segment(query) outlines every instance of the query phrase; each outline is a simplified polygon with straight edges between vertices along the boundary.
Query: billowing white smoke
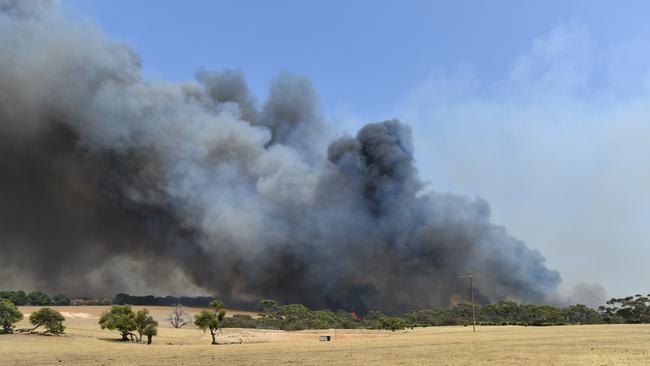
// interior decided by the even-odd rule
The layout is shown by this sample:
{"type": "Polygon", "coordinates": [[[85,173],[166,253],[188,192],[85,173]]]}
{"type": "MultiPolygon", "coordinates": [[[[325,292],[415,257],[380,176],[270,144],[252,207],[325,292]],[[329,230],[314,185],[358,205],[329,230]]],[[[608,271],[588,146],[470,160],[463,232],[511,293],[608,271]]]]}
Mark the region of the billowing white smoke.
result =
{"type": "Polygon", "coordinates": [[[134,273],[123,269],[122,276],[97,274],[97,270],[119,257],[142,265],[141,273],[151,288],[161,288],[161,283],[178,281],[180,270],[190,282],[234,303],[269,297],[316,306],[393,310],[448,303],[467,290],[456,274],[469,272],[482,273],[478,286],[482,302],[508,296],[527,301],[541,301],[559,282],[559,273],[546,269],[543,257],[506,233],[504,228],[490,224],[488,203],[453,195],[426,192],[414,166],[410,128],[395,120],[366,125],[356,136],[328,141],[311,84],[302,77],[284,73],[273,81],[267,102],[259,109],[241,74],[230,71],[212,73],[203,69],[197,73],[198,84],[151,83],[141,78],[139,57],[129,48],[106,39],[94,28],[67,19],[49,2],[0,1],[0,171],[3,178],[0,184],[0,261],[28,275],[33,287],[91,293],[122,290],[134,273]]]}

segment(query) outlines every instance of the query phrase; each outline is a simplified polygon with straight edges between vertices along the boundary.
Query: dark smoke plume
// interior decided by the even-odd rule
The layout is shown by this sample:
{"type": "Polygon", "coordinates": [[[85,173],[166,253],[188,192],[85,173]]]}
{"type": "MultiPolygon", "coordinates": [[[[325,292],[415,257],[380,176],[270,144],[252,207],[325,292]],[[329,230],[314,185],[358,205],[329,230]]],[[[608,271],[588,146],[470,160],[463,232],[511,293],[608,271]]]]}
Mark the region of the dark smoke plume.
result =
{"type": "Polygon", "coordinates": [[[229,303],[244,303],[266,297],[318,307],[395,310],[451,303],[467,295],[467,283],[456,274],[480,273],[477,284],[482,302],[510,297],[524,301],[541,301],[559,284],[559,274],[546,268],[542,256],[491,223],[489,205],[483,200],[426,191],[414,164],[410,128],[396,120],[365,125],[355,137],[342,137],[328,144],[315,92],[307,79],[284,73],[272,82],[268,100],[259,107],[240,73],[199,71],[196,84],[151,83],[141,78],[138,54],[126,46],[109,40],[91,26],[67,19],[57,6],[48,2],[0,0],[0,274],[3,287],[19,286],[87,295],[109,295],[117,291],[167,292],[209,291],[229,303]]]}

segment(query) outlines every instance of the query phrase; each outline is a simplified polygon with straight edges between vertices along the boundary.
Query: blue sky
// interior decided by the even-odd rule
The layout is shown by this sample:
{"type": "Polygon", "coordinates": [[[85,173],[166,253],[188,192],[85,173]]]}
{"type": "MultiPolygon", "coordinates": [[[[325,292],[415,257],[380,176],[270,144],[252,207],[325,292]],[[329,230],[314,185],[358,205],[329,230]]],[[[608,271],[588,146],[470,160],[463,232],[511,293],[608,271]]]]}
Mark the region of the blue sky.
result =
{"type": "Polygon", "coordinates": [[[243,71],[259,100],[263,100],[272,77],[285,69],[309,77],[319,93],[324,114],[333,127],[353,134],[363,123],[398,117],[413,127],[418,167],[433,190],[485,197],[491,204],[494,221],[547,256],[549,267],[562,271],[567,295],[574,284],[582,281],[601,284],[611,296],[650,290],[645,279],[650,278],[650,194],[646,193],[650,172],[650,31],[647,21],[650,1],[345,1],[184,1],[68,0],[63,2],[72,14],[92,19],[111,38],[128,43],[142,56],[144,75],[151,80],[190,81],[199,67],[215,70],[230,68],[243,71]]]}
{"type": "Polygon", "coordinates": [[[203,66],[211,69],[234,68],[244,71],[252,87],[260,96],[264,93],[271,78],[280,71],[287,70],[308,76],[316,86],[326,111],[348,110],[361,118],[378,119],[389,117],[395,102],[431,71],[471,67],[484,78],[500,78],[506,71],[513,57],[526,49],[532,40],[560,24],[577,23],[589,25],[597,38],[617,39],[637,32],[645,27],[650,4],[644,1],[621,3],[590,1],[460,1],[226,1],[194,0],[186,1],[70,0],[64,2],[94,18],[111,37],[129,43],[142,55],[145,74],[150,77],[176,81],[190,79],[197,68],[203,66]]]}

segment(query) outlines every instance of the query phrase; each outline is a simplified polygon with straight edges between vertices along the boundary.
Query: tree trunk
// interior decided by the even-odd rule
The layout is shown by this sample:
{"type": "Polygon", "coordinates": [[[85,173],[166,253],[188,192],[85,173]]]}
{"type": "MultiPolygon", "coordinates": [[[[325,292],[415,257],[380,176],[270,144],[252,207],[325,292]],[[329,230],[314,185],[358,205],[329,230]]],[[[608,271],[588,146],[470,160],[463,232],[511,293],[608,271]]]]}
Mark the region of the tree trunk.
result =
{"type": "Polygon", "coordinates": [[[212,338],[212,344],[215,345],[217,344],[215,334],[213,329],[210,329],[211,334],[212,338]]]}
{"type": "Polygon", "coordinates": [[[122,337],[121,341],[126,341],[130,340],[128,338],[129,333],[128,332],[124,332],[122,333],[122,337]]]}
{"type": "Polygon", "coordinates": [[[147,335],[148,339],[147,340],[147,345],[151,344],[152,342],[152,335],[147,335]]]}
{"type": "Polygon", "coordinates": [[[43,324],[39,324],[35,326],[36,327],[31,328],[29,332],[31,333],[33,332],[43,324]]]}

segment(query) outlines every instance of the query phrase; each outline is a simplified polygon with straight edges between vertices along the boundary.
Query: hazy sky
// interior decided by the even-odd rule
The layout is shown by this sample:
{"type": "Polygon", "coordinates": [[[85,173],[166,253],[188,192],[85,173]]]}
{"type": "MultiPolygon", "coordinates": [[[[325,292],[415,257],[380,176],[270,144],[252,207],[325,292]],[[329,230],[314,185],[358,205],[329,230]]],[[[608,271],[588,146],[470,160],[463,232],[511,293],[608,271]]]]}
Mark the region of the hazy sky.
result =
{"type": "Polygon", "coordinates": [[[231,68],[243,71],[261,101],[273,76],[284,69],[310,77],[319,93],[326,118],[340,132],[354,133],[363,123],[397,117],[413,127],[418,167],[432,190],[457,192],[489,200],[495,222],[506,226],[511,233],[546,255],[549,267],[561,271],[567,289],[582,281],[602,284],[611,296],[650,291],[650,195],[647,189],[650,177],[650,29],[647,24],[650,2],[642,1],[297,1],[181,1],[71,0],[63,2],[72,14],[98,24],[110,37],[128,43],[142,56],[144,76],[153,80],[188,81],[201,66],[211,70],[231,68]]]}

